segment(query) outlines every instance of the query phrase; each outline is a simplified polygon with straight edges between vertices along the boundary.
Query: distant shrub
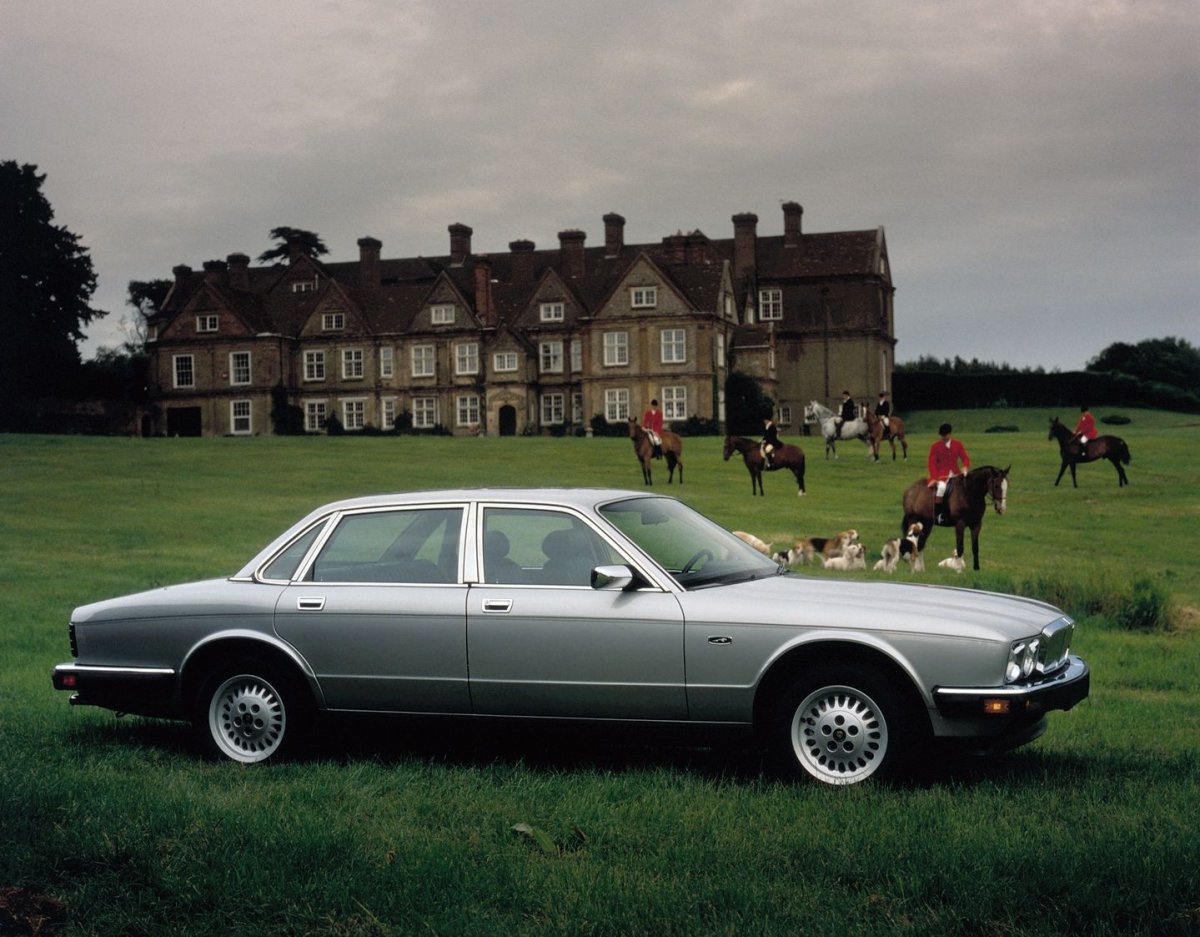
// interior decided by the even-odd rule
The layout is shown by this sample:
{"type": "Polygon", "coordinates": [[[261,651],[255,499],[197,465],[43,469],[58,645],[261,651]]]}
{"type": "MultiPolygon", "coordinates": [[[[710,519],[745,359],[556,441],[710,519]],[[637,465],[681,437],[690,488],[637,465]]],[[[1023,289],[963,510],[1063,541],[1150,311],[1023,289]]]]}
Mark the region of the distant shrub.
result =
{"type": "Polygon", "coordinates": [[[716,420],[704,419],[692,414],[685,422],[672,424],[670,428],[680,436],[694,436],[717,435],[719,431],[719,426],[716,420]]]}
{"type": "Polygon", "coordinates": [[[1140,631],[1161,631],[1169,629],[1169,597],[1157,586],[1147,579],[1141,579],[1134,582],[1131,594],[1117,595],[1110,613],[1117,625],[1127,630],[1140,631]]]}
{"type": "Polygon", "coordinates": [[[1014,433],[1019,432],[1019,427],[1015,425],[997,425],[985,429],[984,433],[1014,433]]]}
{"type": "Polygon", "coordinates": [[[1148,579],[1136,580],[1129,589],[1123,588],[1114,591],[1097,581],[1069,580],[1047,575],[1035,576],[1017,580],[1002,575],[984,574],[975,581],[979,588],[1037,599],[1061,608],[1075,618],[1099,617],[1125,630],[1146,632],[1171,630],[1171,613],[1169,595],[1148,579]]]}
{"type": "Polygon", "coordinates": [[[1131,419],[1125,416],[1117,414],[1102,416],[1099,422],[1109,425],[1126,425],[1130,423],[1131,419]]]}

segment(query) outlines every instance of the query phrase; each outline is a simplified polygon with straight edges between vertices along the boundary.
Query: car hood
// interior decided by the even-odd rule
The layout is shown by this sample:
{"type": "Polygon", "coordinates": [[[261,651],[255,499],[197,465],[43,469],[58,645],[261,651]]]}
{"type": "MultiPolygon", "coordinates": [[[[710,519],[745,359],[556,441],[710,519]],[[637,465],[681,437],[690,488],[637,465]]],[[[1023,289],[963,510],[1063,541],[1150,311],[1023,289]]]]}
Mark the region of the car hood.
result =
{"type": "Polygon", "coordinates": [[[1011,595],[935,585],[835,580],[792,574],[744,583],[698,589],[680,596],[688,621],[727,621],[795,627],[848,628],[970,638],[1007,642],[1035,634],[1048,624],[1065,616],[1061,610],[1042,601],[1011,595]]]}
{"type": "Polygon", "coordinates": [[[169,586],[80,606],[73,612],[71,621],[78,623],[151,618],[243,614],[260,610],[269,612],[273,610],[280,588],[256,583],[240,582],[224,579],[213,579],[199,582],[169,586]]]}

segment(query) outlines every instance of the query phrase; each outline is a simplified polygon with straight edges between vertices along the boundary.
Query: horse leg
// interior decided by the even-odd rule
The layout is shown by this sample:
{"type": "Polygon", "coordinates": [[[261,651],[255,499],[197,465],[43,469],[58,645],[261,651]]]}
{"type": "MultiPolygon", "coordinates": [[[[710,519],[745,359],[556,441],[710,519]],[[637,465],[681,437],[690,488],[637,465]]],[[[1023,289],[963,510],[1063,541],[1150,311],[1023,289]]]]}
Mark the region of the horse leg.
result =
{"type": "MultiPolygon", "coordinates": [[[[977,572],[980,568],[979,557],[979,536],[981,524],[977,524],[971,527],[973,559],[973,567],[977,572]]],[[[961,526],[958,532],[958,542],[959,558],[963,556],[962,545],[963,534],[961,526]]]]}
{"type": "Polygon", "coordinates": [[[1073,487],[1077,488],[1076,467],[1076,463],[1072,462],[1070,464],[1070,471],[1073,483],[1073,487]]]}
{"type": "Polygon", "coordinates": [[[652,485],[652,477],[651,464],[649,459],[644,459],[642,462],[644,485],[652,485]]]}
{"type": "Polygon", "coordinates": [[[761,470],[756,471],[752,469],[750,472],[752,483],[752,497],[760,494],[765,497],[765,491],[763,491],[763,482],[761,470]]]}
{"type": "Polygon", "coordinates": [[[1128,483],[1123,470],[1119,463],[1118,459],[1114,456],[1110,456],[1109,458],[1117,472],[1118,476],[1118,488],[1128,483]]]}
{"type": "Polygon", "coordinates": [[[803,470],[793,468],[792,470],[797,482],[798,488],[798,496],[802,496],[806,494],[804,483],[804,477],[803,470]]]}
{"type": "MultiPolygon", "coordinates": [[[[673,483],[673,477],[677,463],[677,459],[673,453],[669,451],[665,453],[665,459],[667,463],[669,474],[668,483],[669,485],[673,483]]],[[[682,470],[681,473],[681,484],[682,482],[682,470]]]]}
{"type": "Polygon", "coordinates": [[[903,452],[903,460],[907,462],[908,454],[908,449],[907,445],[906,438],[902,436],[901,441],[903,452]]]}
{"type": "Polygon", "coordinates": [[[1068,463],[1065,459],[1061,465],[1058,475],[1054,484],[1057,487],[1068,467],[1068,463]]]}

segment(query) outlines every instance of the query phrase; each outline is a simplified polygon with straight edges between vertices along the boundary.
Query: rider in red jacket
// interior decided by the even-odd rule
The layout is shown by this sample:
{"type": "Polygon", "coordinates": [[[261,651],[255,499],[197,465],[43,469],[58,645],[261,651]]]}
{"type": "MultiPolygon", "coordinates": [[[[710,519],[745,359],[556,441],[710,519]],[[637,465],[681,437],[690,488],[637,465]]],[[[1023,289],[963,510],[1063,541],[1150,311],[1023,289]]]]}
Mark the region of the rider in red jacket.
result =
{"type": "Polygon", "coordinates": [[[952,426],[948,423],[943,423],[939,428],[940,439],[931,446],[928,458],[929,488],[935,488],[934,506],[935,522],[940,523],[944,522],[939,510],[950,478],[959,473],[959,467],[961,463],[961,474],[965,476],[971,466],[969,456],[961,442],[952,438],[952,426]]]}
{"type": "Polygon", "coordinates": [[[1078,458],[1086,457],[1087,442],[1096,437],[1097,433],[1094,419],[1088,407],[1084,404],[1081,408],[1081,415],[1074,430],[1074,436],[1071,442],[1077,445],[1078,458]]]}

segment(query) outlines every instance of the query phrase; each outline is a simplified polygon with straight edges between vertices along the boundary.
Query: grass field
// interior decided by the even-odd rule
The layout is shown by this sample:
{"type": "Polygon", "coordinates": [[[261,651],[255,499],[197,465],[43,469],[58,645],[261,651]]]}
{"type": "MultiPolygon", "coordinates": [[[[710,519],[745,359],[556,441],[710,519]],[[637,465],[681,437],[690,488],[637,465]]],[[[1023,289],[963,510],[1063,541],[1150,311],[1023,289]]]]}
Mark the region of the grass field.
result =
{"type": "MultiPolygon", "coordinates": [[[[302,513],[333,498],[408,488],[520,484],[642,487],[627,439],[366,438],[167,440],[0,436],[0,589],[5,608],[0,629],[0,831],[0,934],[416,934],[1195,934],[1200,928],[1200,501],[1196,461],[1200,419],[1186,415],[1125,409],[1130,425],[1104,428],[1126,438],[1134,455],[1125,489],[1108,464],[1080,466],[1078,489],[1054,485],[1058,448],[1046,439],[1047,410],[998,410],[910,414],[911,461],[867,463],[860,443],[846,442],[838,462],[824,461],[819,439],[795,439],[809,452],[808,495],[798,499],[790,475],[767,475],[765,498],[753,498],[741,461],[723,462],[719,438],[685,439],[685,485],[670,490],[726,526],[777,541],[857,527],[872,554],[898,529],[901,490],[920,474],[937,423],[950,418],[977,464],[1012,465],[1009,513],[984,520],[981,572],[958,575],[931,564],[925,582],[1013,589],[1062,601],[1081,619],[1074,648],[1093,665],[1092,697],[1073,711],[1054,715],[1046,737],[1003,758],[946,764],[918,782],[838,791],[777,781],[751,749],[653,744],[645,739],[527,729],[491,732],[371,723],[339,725],[313,760],[264,768],[202,763],[193,755],[186,726],[70,708],[50,687],[49,670],[67,657],[66,620],[75,605],[156,585],[227,574],[302,513]],[[1157,611],[1148,619],[1128,614],[1142,602],[1157,611]]],[[[931,561],[951,553],[953,536],[939,529],[929,543],[931,561]]]]}

